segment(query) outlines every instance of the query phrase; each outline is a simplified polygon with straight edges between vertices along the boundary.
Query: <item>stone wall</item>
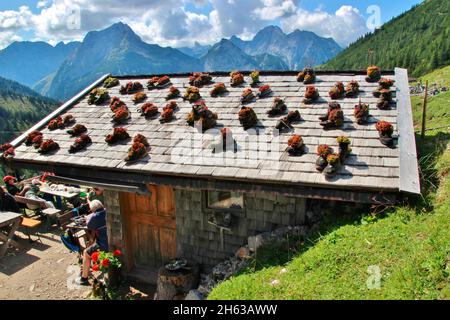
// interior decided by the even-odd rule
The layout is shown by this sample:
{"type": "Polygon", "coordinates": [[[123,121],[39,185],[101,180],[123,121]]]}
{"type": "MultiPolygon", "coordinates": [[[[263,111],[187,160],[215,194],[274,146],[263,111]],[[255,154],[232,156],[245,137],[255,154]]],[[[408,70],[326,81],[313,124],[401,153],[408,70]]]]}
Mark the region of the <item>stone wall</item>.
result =
{"type": "Polygon", "coordinates": [[[221,231],[218,227],[208,223],[208,215],[209,209],[205,209],[205,193],[201,191],[181,190],[175,190],[177,233],[177,254],[202,265],[205,271],[234,254],[241,246],[247,243],[249,237],[264,232],[271,231],[281,226],[293,225],[297,226],[305,224],[306,199],[300,198],[294,198],[262,193],[244,194],[244,205],[245,209],[241,212],[233,214],[230,230],[221,231]]]}

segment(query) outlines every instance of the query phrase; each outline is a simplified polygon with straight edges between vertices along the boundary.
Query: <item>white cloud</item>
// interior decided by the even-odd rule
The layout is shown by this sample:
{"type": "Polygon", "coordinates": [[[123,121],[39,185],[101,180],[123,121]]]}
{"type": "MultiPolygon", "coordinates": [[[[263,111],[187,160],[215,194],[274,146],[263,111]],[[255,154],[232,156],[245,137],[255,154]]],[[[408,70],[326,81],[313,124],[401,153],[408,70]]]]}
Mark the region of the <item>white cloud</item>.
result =
{"type": "Polygon", "coordinates": [[[15,35],[14,32],[10,31],[3,31],[5,32],[0,32],[0,50],[6,47],[12,43],[16,41],[22,41],[23,39],[19,36],[15,35]]]}
{"type": "Polygon", "coordinates": [[[17,10],[0,11],[0,33],[23,30],[34,32],[34,38],[54,43],[60,41],[81,40],[88,31],[99,30],[119,21],[129,24],[145,41],[175,47],[191,45],[197,42],[204,44],[216,42],[222,38],[237,35],[245,39],[253,37],[256,32],[268,25],[280,22],[284,31],[289,32],[300,29],[313,31],[322,36],[333,37],[342,45],[346,45],[360,35],[368,31],[363,18],[357,9],[350,6],[343,6],[332,15],[320,9],[312,12],[299,8],[299,0],[153,0],[128,0],[124,6],[124,0],[40,0],[37,4],[39,12],[35,15],[24,5],[17,10]],[[193,12],[186,9],[189,2],[197,8],[206,6],[211,7],[211,11],[205,14],[193,12]]]}
{"type": "Polygon", "coordinates": [[[364,18],[361,14],[358,9],[351,6],[341,6],[333,15],[320,9],[311,12],[298,8],[296,14],[281,20],[281,23],[284,30],[289,32],[298,29],[312,31],[323,37],[333,37],[341,46],[345,46],[354,41],[360,36],[368,32],[369,30],[366,25],[364,18]]]}

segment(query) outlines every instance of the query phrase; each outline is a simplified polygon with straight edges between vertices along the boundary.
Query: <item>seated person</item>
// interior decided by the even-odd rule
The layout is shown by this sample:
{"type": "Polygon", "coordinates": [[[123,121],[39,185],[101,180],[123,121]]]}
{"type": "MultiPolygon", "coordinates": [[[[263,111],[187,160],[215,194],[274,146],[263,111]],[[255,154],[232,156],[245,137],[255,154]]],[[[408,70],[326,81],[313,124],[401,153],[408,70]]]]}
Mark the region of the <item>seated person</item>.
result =
{"type": "Polygon", "coordinates": [[[25,198],[31,199],[34,200],[45,201],[45,209],[49,208],[53,208],[54,209],[55,207],[53,203],[42,198],[38,196],[40,190],[39,189],[41,183],[39,180],[35,179],[33,180],[32,181],[30,187],[29,185],[29,189],[25,194],[25,198]]]}
{"type": "Polygon", "coordinates": [[[104,251],[108,251],[108,242],[106,222],[106,212],[104,208],[102,203],[98,200],[92,200],[89,204],[91,214],[86,217],[86,221],[89,232],[92,236],[89,242],[89,246],[84,250],[83,255],[83,262],[82,271],[80,277],[76,281],[77,284],[82,285],[89,285],[88,280],[90,270],[91,260],[91,255],[95,252],[99,250],[104,251]]]}
{"type": "Polygon", "coordinates": [[[3,181],[7,190],[10,195],[14,196],[18,195],[19,196],[23,196],[29,189],[30,188],[26,186],[24,187],[22,182],[20,183],[16,183],[17,179],[17,178],[14,177],[9,175],[3,178],[3,181]]]}
{"type": "Polygon", "coordinates": [[[6,192],[4,188],[0,186],[0,211],[20,213],[21,211],[19,206],[13,196],[6,192]]]}
{"type": "Polygon", "coordinates": [[[94,200],[98,200],[103,203],[104,202],[104,198],[103,194],[104,190],[103,189],[94,187],[88,194],[88,195],[87,199],[88,203],[94,200]]]}

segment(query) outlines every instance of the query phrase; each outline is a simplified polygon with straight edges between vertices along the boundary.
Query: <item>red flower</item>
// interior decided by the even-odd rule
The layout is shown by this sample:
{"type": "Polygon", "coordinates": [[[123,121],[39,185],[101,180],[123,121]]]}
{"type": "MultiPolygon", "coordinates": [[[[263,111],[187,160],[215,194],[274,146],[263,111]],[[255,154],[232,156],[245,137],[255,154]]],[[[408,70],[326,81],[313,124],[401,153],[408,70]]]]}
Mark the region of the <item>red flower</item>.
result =
{"type": "Polygon", "coordinates": [[[120,250],[116,249],[113,253],[114,256],[117,257],[121,255],[122,254],[120,250]]]}
{"type": "Polygon", "coordinates": [[[92,252],[91,259],[95,262],[97,262],[99,258],[99,252],[97,251],[93,253],[92,252]]]}
{"type": "Polygon", "coordinates": [[[92,267],[92,270],[95,271],[99,271],[99,265],[98,264],[94,264],[92,267]]]}
{"type": "Polygon", "coordinates": [[[102,260],[101,263],[104,267],[108,267],[110,263],[109,259],[106,258],[102,260]]]}

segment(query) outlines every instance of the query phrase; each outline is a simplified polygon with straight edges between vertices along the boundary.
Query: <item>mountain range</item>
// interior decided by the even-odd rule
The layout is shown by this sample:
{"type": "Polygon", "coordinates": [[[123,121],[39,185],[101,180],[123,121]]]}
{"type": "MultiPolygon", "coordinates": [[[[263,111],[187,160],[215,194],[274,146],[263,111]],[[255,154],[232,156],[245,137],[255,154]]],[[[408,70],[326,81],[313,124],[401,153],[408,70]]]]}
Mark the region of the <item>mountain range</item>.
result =
{"type": "Polygon", "coordinates": [[[78,92],[103,74],[127,75],[203,71],[254,70],[298,70],[307,65],[318,65],[330,59],[342,50],[333,39],[322,38],[311,32],[297,30],[287,35],[278,27],[270,26],[259,31],[252,40],[246,41],[234,36],[229,39],[224,39],[211,46],[203,46],[197,43],[193,47],[177,49],[146,43],[127,25],[119,22],[103,30],[89,32],[82,42],[61,43],[54,47],[42,42],[16,42],[0,52],[0,75],[29,86],[41,94],[59,100],[66,100],[78,92]]]}

